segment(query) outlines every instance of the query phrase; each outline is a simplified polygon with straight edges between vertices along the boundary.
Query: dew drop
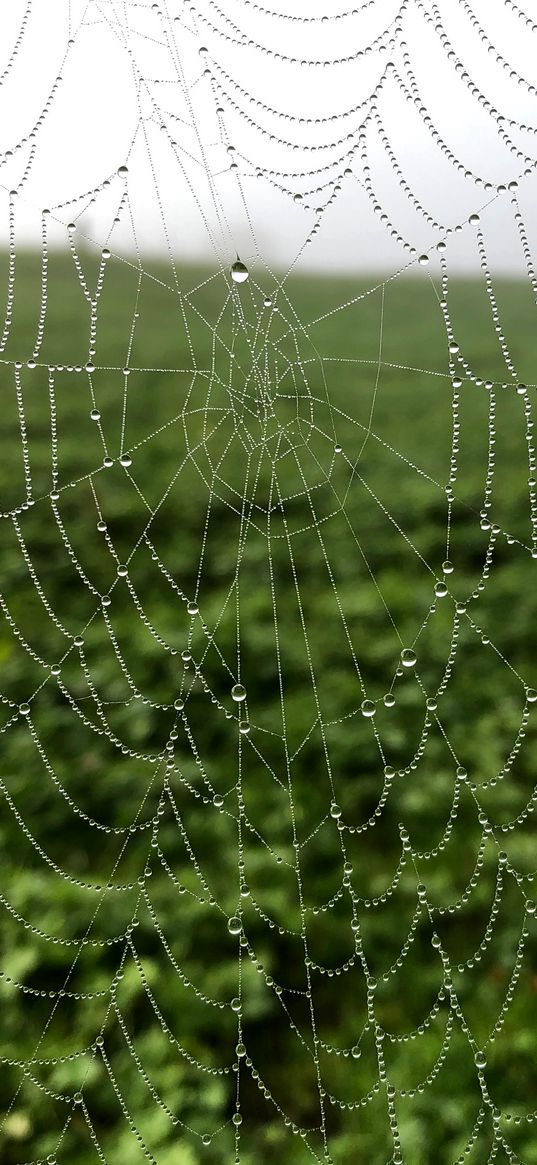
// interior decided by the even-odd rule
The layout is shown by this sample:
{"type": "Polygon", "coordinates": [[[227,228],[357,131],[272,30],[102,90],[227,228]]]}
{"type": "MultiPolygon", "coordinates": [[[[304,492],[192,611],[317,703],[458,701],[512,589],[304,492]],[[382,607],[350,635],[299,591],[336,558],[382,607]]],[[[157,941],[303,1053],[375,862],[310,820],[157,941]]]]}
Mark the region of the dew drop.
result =
{"type": "Polygon", "coordinates": [[[446,559],[442,564],[442,570],[444,574],[452,574],[454,570],[454,565],[450,560],[446,559]]]}
{"type": "Polygon", "coordinates": [[[21,703],[19,707],[19,712],[21,715],[26,717],[30,715],[30,705],[27,703],[21,703]]]}
{"type": "Polygon", "coordinates": [[[240,934],[242,929],[241,923],[240,919],[236,916],[231,916],[228,921],[228,930],[230,934],[235,936],[240,934]]]}
{"type": "Polygon", "coordinates": [[[406,648],[401,651],[401,661],[404,667],[409,668],[414,667],[417,661],[417,657],[415,652],[411,648],[406,648]]]}
{"type": "Polygon", "coordinates": [[[423,266],[428,265],[429,261],[429,257],[427,254],[423,254],[421,255],[420,255],[418,260],[419,264],[423,266]]]}
{"type": "Polygon", "coordinates": [[[249,276],[249,272],[246,266],[238,259],[231,267],[231,276],[233,281],[239,284],[245,282],[249,276]]]}
{"type": "Polygon", "coordinates": [[[444,581],[439,581],[435,583],[434,591],[437,598],[442,598],[446,597],[448,593],[448,588],[444,581]]]}
{"type": "Polygon", "coordinates": [[[340,818],[342,813],[341,807],[335,802],[332,802],[330,808],[330,814],[333,819],[336,820],[340,818]]]}
{"type": "Polygon", "coordinates": [[[385,707],[390,708],[395,705],[395,696],[390,691],[384,695],[383,700],[385,707]]]}
{"type": "Polygon", "coordinates": [[[132,458],[127,454],[122,454],[120,458],[120,463],[122,467],[127,468],[132,465],[132,458]]]}
{"type": "Polygon", "coordinates": [[[367,718],[371,718],[375,715],[376,709],[375,702],[366,699],[362,701],[361,708],[362,715],[367,718]]]}
{"type": "Polygon", "coordinates": [[[230,1004],[232,1010],[237,1013],[241,1011],[241,1002],[239,997],[233,997],[230,1004]]]}
{"type": "Polygon", "coordinates": [[[485,1055],[482,1051],[478,1051],[475,1055],[475,1063],[478,1069],[485,1069],[487,1061],[485,1055]]]}
{"type": "Polygon", "coordinates": [[[243,685],[239,684],[235,684],[231,690],[231,694],[232,698],[235,702],[239,703],[243,702],[246,698],[246,690],[243,685]]]}
{"type": "Polygon", "coordinates": [[[355,1045],[351,1050],[351,1054],[353,1059],[358,1060],[361,1056],[361,1050],[359,1046],[360,1045],[355,1045]]]}
{"type": "Polygon", "coordinates": [[[533,688],[528,688],[526,692],[527,701],[530,703],[534,703],[537,702],[537,690],[533,688]]]}
{"type": "Polygon", "coordinates": [[[187,611],[190,616],[194,616],[199,613],[199,609],[198,604],[192,601],[187,604],[187,611]]]}
{"type": "Polygon", "coordinates": [[[211,1138],[208,1134],[204,1134],[202,1137],[202,1144],[206,1147],[210,1146],[211,1142],[211,1138]]]}

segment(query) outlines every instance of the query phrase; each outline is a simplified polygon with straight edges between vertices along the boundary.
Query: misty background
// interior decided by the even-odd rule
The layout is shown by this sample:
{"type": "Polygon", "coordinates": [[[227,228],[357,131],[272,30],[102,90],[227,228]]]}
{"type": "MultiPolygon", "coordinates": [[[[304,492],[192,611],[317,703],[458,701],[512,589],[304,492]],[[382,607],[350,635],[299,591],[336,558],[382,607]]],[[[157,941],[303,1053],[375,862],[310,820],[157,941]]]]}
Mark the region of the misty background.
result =
{"type": "MultiPolygon", "coordinates": [[[[503,273],[527,273],[515,220],[509,183],[518,182],[516,193],[532,251],[536,242],[534,153],[537,111],[533,74],[537,34],[504,0],[401,4],[386,0],[335,20],[321,20],[323,6],[308,0],[279,0],[275,17],[256,4],[227,0],[197,4],[67,0],[33,7],[16,0],[0,13],[0,139],[1,245],[9,246],[9,208],[12,203],[14,247],[41,247],[44,207],[49,247],[67,247],[69,222],[76,224],[78,245],[109,249],[115,255],[164,255],[227,266],[236,256],[272,267],[340,271],[397,271],[408,264],[417,271],[416,253],[429,252],[444,239],[449,271],[479,270],[475,228],[468,224],[470,214],[480,213],[490,268],[503,273]],[[416,79],[423,116],[405,96],[395,74],[411,89],[410,69],[416,79]],[[376,200],[410,250],[406,250],[371,204],[376,200]],[[428,117],[452,154],[442,152],[422,117],[428,117]],[[361,155],[359,137],[365,114],[367,159],[361,155]],[[405,192],[393,167],[394,158],[409,188],[405,192]],[[504,119],[499,125],[486,102],[504,119]],[[387,135],[392,159],[380,138],[387,135]],[[439,14],[444,30],[434,30],[439,14]],[[470,93],[469,76],[479,92],[470,93]],[[127,163],[127,177],[116,174],[127,163]]],[[[332,15],[345,14],[340,0],[332,15]]]]}

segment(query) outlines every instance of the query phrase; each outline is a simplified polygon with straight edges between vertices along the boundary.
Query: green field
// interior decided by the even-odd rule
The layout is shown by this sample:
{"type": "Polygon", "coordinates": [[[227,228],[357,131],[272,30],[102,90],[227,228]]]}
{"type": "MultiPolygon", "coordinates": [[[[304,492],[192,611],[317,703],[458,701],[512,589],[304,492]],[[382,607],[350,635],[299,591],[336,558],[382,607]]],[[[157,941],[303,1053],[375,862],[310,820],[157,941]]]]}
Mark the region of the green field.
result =
{"type": "MultiPolygon", "coordinates": [[[[440,289],[432,279],[294,278],[282,284],[260,272],[232,290],[227,273],[108,261],[99,297],[90,373],[91,311],[70,256],[51,255],[44,297],[38,256],[17,256],[11,326],[1,357],[0,539],[2,747],[0,951],[2,1162],[221,1164],[234,1161],[235,1045],[240,1042],[240,1165],[333,1161],[335,1165],[423,1165],[465,1162],[537,1162],[536,1125],[520,1120],[535,1107],[536,925],[523,903],[534,896],[536,721],[525,687],[537,687],[535,563],[532,548],[526,401],[531,407],[537,366],[537,335],[531,287],[505,280],[493,288],[515,377],[508,373],[483,281],[449,281],[449,314],[462,358],[449,553],[446,547],[453,391],[440,289]],[[523,927],[523,958],[505,1023],[488,1043],[507,995],[523,927]],[[418,664],[396,676],[401,648],[414,644],[418,664]],[[453,562],[446,598],[434,598],[446,556],[453,562]],[[438,934],[451,970],[451,1001],[433,932],[438,934]],[[247,703],[234,705],[229,692],[239,676],[239,661],[247,703]],[[242,946],[226,925],[242,906],[242,946]],[[485,1045],[488,1065],[478,1074],[473,1051],[485,1045]],[[360,714],[363,697],[376,702],[374,719],[360,714]],[[249,892],[240,898],[240,861],[249,892]],[[380,1081],[374,1023],[384,1065],[380,1081]]],[[[98,259],[81,255],[88,290],[96,286],[98,259]]],[[[8,286],[8,259],[2,256],[2,286],[8,286]]]]}

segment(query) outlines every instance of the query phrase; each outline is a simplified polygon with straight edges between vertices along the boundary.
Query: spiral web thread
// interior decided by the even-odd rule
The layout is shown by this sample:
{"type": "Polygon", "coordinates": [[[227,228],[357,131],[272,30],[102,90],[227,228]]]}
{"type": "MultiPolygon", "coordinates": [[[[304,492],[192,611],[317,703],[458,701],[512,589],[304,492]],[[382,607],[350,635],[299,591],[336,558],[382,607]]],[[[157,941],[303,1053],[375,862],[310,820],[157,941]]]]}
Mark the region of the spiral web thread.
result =
{"type": "MultiPolygon", "coordinates": [[[[7,873],[1,901],[6,920],[2,991],[24,1017],[24,1057],[9,1027],[1,1059],[13,1088],[2,1123],[8,1137],[20,1110],[51,1113],[24,1160],[70,1161],[118,1159],[177,1160],[254,1160],[271,1121],[286,1131],[280,1152],[291,1160],[345,1160],[370,1119],[381,1160],[414,1161],[405,1148],[409,1105],[435,1091],[454,1055],[469,1068],[476,1099],[459,1160],[523,1160],[513,1145],[535,1120],[518,1077],[504,1103],[493,1072],[509,1055],[522,1020],[515,1001],[530,996],[533,871],[526,847],[536,795],[518,771],[530,782],[535,673],[504,648],[506,609],[494,600],[495,562],[515,561],[526,595],[531,594],[537,535],[532,375],[518,367],[487,259],[487,215],[500,205],[510,217],[534,305],[537,283],[524,207],[535,174],[534,127],[495,105],[450,42],[446,6],[412,0],[388,8],[374,0],[342,13],[273,11],[256,4],[106,3],[73,9],[62,61],[41,114],[2,158],[10,229],[5,320],[1,342],[3,390],[19,417],[20,441],[2,515],[4,553],[19,565],[1,598],[3,630],[24,671],[24,692],[4,681],[2,734],[8,759],[1,775],[4,817],[19,830],[21,884],[29,867],[39,876],[22,910],[17,880],[7,873]],[[11,332],[17,310],[18,214],[53,109],[69,99],[68,63],[88,28],[115,39],[132,70],[136,130],[115,171],[43,212],[40,305],[33,349],[22,358],[11,332]],[[292,278],[349,186],[368,204],[401,256],[392,273],[330,306],[299,316],[292,278]],[[496,182],[451,151],[423,100],[414,67],[412,19],[423,27],[504,148],[504,176],[496,182]],[[438,222],[417,195],[383,123],[383,99],[388,90],[418,118],[440,161],[459,174],[471,204],[461,221],[438,222]],[[426,407],[451,417],[447,461],[435,474],[424,448],[409,454],[376,421],[389,374],[433,385],[426,407]],[[444,330],[437,365],[386,359],[390,289],[418,268],[444,330]],[[228,72],[226,52],[286,61],[287,36],[298,28],[304,56],[290,55],[290,76],[319,75],[327,111],[320,119],[288,112],[282,88],[267,106],[228,72]],[[493,672],[517,716],[498,728],[498,768],[465,765],[466,731],[456,729],[462,677],[493,672]],[[159,180],[157,130],[201,215],[213,255],[206,278],[187,287],[190,270],[173,257],[169,206],[159,180]],[[46,357],[53,264],[47,244],[51,227],[63,235],[90,341],[78,364],[46,357]],[[487,375],[488,350],[468,351],[453,322],[449,257],[457,235],[476,257],[501,375],[487,375]],[[298,213],[302,238],[285,274],[269,269],[248,203],[253,181],[279,198],[282,216],[298,213]],[[156,290],[189,359],[179,366],[136,363],[148,295],[156,290]],[[155,268],[137,244],[136,167],[149,173],[169,255],[155,268]],[[295,1115],[293,1092],[282,1094],[264,1076],[264,1056],[281,1028],[313,1117],[306,1127],[295,1115]],[[466,400],[471,397],[487,436],[480,510],[465,495],[463,441],[466,400]],[[99,360],[99,337],[108,317],[107,282],[118,268],[133,292],[116,362],[99,360]],[[133,982],[151,1016],[158,1055],[171,1071],[161,1088],[150,1075],[122,992],[133,982]],[[328,75],[375,63],[375,80],[363,101],[332,115],[328,75]],[[87,831],[85,871],[61,862],[66,837],[46,833],[47,804],[62,801],[74,827],[87,831]],[[428,497],[436,525],[436,559],[423,552],[411,510],[397,505],[398,475],[428,497]],[[411,579],[402,606],[378,582],[374,524],[381,522],[401,572],[411,579]],[[414,233],[398,225],[374,184],[378,148],[413,216],[414,233]],[[503,426],[517,438],[515,503],[510,512],[497,488],[503,426]],[[22,930],[27,950],[55,948],[38,984],[8,960],[22,930]],[[482,892],[486,918],[476,924],[475,949],[461,956],[449,924],[469,911],[482,892]],[[404,1031],[390,1025],[390,1007],[407,972],[421,1017],[404,1031]],[[471,873],[465,885],[437,881],[444,862],[466,868],[457,827],[462,815],[471,820],[471,873]],[[416,839],[410,787],[425,774],[430,799],[429,846],[416,839]],[[181,944],[185,903],[209,934],[210,966],[181,944]],[[338,770],[345,747],[357,758],[364,749],[375,791],[364,813],[355,774],[338,770]],[[36,394],[47,403],[50,441],[44,469],[32,444],[36,394]],[[97,748],[98,767],[74,784],[78,756],[62,756],[62,733],[74,732],[82,754],[97,748]],[[169,383],[169,416],[152,429],[151,375],[169,383]],[[348,990],[347,1044],[328,1032],[326,1014],[348,990]],[[468,590],[463,521],[479,531],[481,557],[468,590]],[[105,1093],[125,1131],[117,1150],[98,1121],[105,1093]],[[336,394],[337,378],[362,370],[367,404],[336,394]],[[324,665],[331,644],[354,697],[338,709],[338,682],[324,665]],[[119,783],[106,820],[97,819],[92,797],[118,771],[119,783]],[[56,934],[40,927],[40,906],[65,890],[56,934]],[[363,357],[360,309],[375,302],[374,351],[363,357]],[[94,238],[81,216],[113,204],[106,238],[94,238]],[[144,76],[138,55],[148,43],[159,45],[161,76],[144,76]],[[59,609],[49,597],[59,560],[73,601],[59,609]],[[215,140],[205,141],[196,121],[198,94],[213,111],[215,140]],[[229,522],[232,562],[214,563],[219,521],[229,522]],[[154,468],[171,433],[176,463],[164,484],[154,468]],[[322,51],[324,32],[341,36],[339,56],[308,55],[309,36],[322,51]],[[315,899],[317,867],[328,868],[334,889],[328,902],[315,899]],[[329,346],[333,321],[357,348],[339,356],[329,346]],[[116,530],[119,499],[135,514],[128,542],[116,530]],[[233,143],[241,121],[260,149],[254,158],[233,143]],[[243,238],[239,255],[225,194],[232,189],[243,238]],[[69,423],[76,427],[78,466],[62,456],[69,423]],[[184,515],[191,510],[200,521],[181,558],[184,515]],[[394,941],[387,947],[370,920],[384,911],[394,941]],[[369,620],[383,646],[375,672],[368,642],[369,620]],[[480,973],[498,942],[503,975],[480,973]],[[131,231],[131,252],[113,247],[118,225],[131,231]],[[288,170],[259,163],[275,144],[288,170]],[[64,728],[53,738],[44,712],[52,706],[64,728]],[[260,1034],[253,1021],[263,999],[271,1016],[260,1034]],[[419,1042],[435,1033],[436,1055],[423,1059],[419,1042]],[[262,659],[251,636],[256,621],[264,628],[262,659]],[[163,625],[153,603],[155,589],[170,613],[163,625]],[[88,250],[99,253],[94,281],[86,273],[88,250]],[[366,13],[378,21],[369,40],[360,22],[366,13]],[[367,611],[354,606],[360,588],[371,597],[367,611]],[[70,525],[76,505],[84,516],[82,533],[70,525]],[[309,546],[315,546],[315,569],[304,568],[309,546]],[[42,556],[43,531],[56,551],[42,556]],[[152,692],[153,665],[165,676],[152,692]]],[[[514,2],[481,7],[459,0],[454,6],[494,71],[531,102],[537,88],[511,64],[521,38],[536,38],[537,26],[514,2]],[[498,51],[487,22],[500,8],[511,35],[498,51]]],[[[28,3],[2,82],[24,79],[24,43],[35,13],[28,3]]],[[[492,735],[502,709],[486,708],[492,735]]],[[[432,1140],[427,1159],[445,1160],[432,1140]]]]}

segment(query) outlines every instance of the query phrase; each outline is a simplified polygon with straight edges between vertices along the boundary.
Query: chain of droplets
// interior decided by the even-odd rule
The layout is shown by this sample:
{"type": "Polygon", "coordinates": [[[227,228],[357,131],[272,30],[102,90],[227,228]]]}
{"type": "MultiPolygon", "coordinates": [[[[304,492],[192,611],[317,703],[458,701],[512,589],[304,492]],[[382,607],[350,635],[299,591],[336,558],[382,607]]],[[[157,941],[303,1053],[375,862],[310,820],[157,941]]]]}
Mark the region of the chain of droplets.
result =
{"type": "MultiPolygon", "coordinates": [[[[151,1159],[153,1159],[152,1157],[151,1159]]],[[[394,1157],[394,1159],[395,1159],[395,1158],[394,1157]]]]}

